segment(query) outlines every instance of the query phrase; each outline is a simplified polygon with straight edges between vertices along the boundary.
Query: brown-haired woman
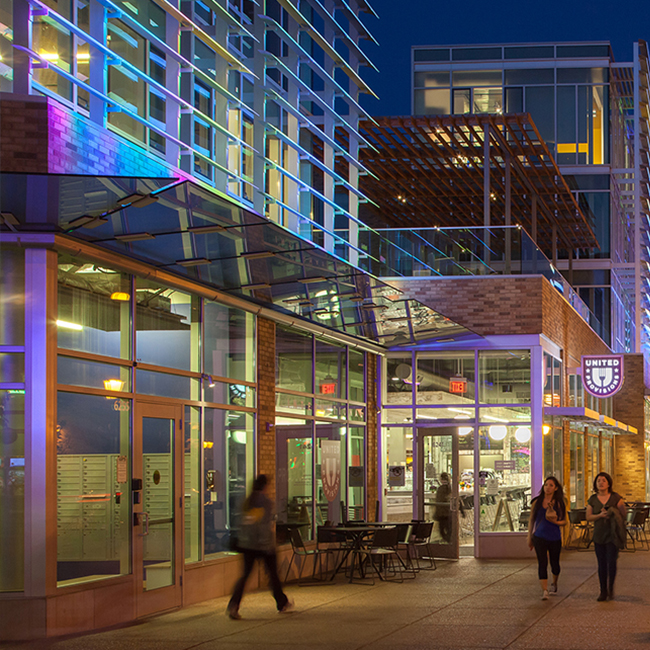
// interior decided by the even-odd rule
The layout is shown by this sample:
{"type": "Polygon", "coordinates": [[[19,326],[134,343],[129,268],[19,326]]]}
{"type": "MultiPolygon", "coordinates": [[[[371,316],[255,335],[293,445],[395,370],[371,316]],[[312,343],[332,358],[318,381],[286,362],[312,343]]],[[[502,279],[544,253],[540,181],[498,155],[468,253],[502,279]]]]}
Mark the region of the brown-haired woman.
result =
{"type": "Polygon", "coordinates": [[[616,530],[624,526],[627,510],[622,497],[617,493],[612,491],[613,482],[611,476],[605,472],[599,472],[596,477],[593,486],[594,494],[589,498],[586,510],[586,520],[594,522],[593,541],[598,563],[598,570],[600,585],[600,594],[596,600],[603,601],[614,598],[614,585],[617,569],[618,551],[624,541],[617,538],[616,530]]]}
{"type": "Polygon", "coordinates": [[[538,576],[542,590],[542,600],[548,599],[549,592],[557,593],[560,570],[559,560],[561,549],[562,539],[561,526],[566,525],[566,509],[562,486],[556,478],[552,476],[546,479],[538,495],[532,502],[528,531],[528,544],[530,549],[535,549],[538,561],[538,576]],[[553,580],[549,590],[548,581],[548,563],[550,559],[553,580]]]}

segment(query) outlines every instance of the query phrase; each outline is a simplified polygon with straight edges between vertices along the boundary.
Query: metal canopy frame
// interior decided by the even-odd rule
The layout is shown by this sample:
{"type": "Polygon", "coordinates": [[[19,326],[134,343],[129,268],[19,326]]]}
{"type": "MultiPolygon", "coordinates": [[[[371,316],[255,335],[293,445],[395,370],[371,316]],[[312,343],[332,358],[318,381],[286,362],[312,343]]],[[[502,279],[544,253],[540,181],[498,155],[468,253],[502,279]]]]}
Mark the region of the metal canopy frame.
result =
{"type": "Polygon", "coordinates": [[[390,226],[404,227],[522,225],[536,240],[555,244],[558,239],[568,248],[599,248],[590,222],[582,212],[529,114],[507,115],[487,115],[380,117],[373,122],[363,121],[360,127],[362,134],[375,147],[362,149],[360,159],[372,174],[361,177],[361,190],[379,204],[378,208],[370,204],[362,204],[361,219],[373,227],[390,226]]]}

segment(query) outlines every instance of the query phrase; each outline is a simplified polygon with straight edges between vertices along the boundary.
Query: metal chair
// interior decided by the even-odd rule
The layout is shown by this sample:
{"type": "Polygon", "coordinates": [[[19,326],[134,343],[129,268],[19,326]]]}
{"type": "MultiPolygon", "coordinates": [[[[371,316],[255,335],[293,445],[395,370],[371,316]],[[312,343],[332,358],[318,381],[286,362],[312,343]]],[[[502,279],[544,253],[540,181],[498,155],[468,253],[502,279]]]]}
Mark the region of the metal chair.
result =
{"type": "Polygon", "coordinates": [[[365,579],[364,565],[373,574],[372,583],[373,585],[375,572],[380,580],[389,581],[389,574],[395,577],[393,581],[404,582],[403,569],[412,572],[415,578],[415,570],[407,568],[398,551],[399,529],[395,526],[376,529],[367,545],[353,549],[352,573],[358,566],[359,577],[365,579]]]}
{"type": "Polygon", "coordinates": [[[569,538],[565,548],[569,549],[582,550],[587,550],[591,544],[592,540],[591,534],[593,529],[591,523],[586,520],[586,510],[582,509],[569,510],[569,520],[571,528],[569,534],[569,538]],[[575,533],[575,545],[571,544],[575,533]]]}
{"type": "Polygon", "coordinates": [[[409,544],[413,552],[417,565],[416,571],[425,570],[435,570],[437,567],[430,544],[430,539],[434,523],[432,522],[416,522],[413,526],[409,544]],[[430,566],[421,566],[420,560],[428,560],[430,566]],[[426,555],[420,556],[420,549],[424,549],[426,555]]]}
{"type": "Polygon", "coordinates": [[[292,547],[292,556],[288,566],[285,578],[286,583],[293,563],[297,557],[302,558],[298,575],[298,583],[301,584],[302,574],[307,558],[312,558],[313,562],[312,579],[315,579],[316,569],[318,563],[321,580],[322,578],[322,563],[321,558],[329,552],[325,549],[307,549],[304,544],[299,528],[292,528],[288,531],[292,547]]]}
{"type": "Polygon", "coordinates": [[[649,545],[645,530],[645,523],[648,517],[648,508],[630,510],[630,514],[626,526],[627,536],[632,541],[633,551],[637,551],[637,541],[640,545],[639,550],[650,550],[650,545],[649,545]]]}

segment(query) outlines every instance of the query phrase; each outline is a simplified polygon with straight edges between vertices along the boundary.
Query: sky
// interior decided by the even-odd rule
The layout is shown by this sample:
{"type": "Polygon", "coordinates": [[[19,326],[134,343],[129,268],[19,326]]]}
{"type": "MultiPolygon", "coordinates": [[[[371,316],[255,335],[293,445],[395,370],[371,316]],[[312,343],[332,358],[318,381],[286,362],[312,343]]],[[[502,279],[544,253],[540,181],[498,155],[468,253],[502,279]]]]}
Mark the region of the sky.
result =
{"type": "Polygon", "coordinates": [[[362,97],[362,105],[373,116],[410,114],[410,54],[412,45],[436,45],[604,40],[611,42],[616,62],[632,61],[633,43],[640,39],[650,42],[650,0],[375,0],[368,0],[380,18],[366,16],[364,22],[380,45],[365,43],[363,47],[379,71],[363,70],[363,76],[380,99],[362,97]]]}

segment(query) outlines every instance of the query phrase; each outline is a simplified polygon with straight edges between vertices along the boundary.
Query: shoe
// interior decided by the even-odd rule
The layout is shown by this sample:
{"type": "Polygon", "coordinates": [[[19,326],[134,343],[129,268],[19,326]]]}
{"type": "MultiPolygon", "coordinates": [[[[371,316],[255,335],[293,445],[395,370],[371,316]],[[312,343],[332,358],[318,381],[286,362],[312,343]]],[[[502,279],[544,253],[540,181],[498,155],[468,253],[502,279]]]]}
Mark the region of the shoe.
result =
{"type": "Polygon", "coordinates": [[[289,613],[294,611],[295,609],[295,605],[293,600],[289,599],[287,599],[287,601],[284,606],[280,609],[277,611],[280,613],[289,613]]]}
{"type": "Polygon", "coordinates": [[[238,607],[232,606],[229,605],[226,610],[226,614],[230,619],[237,620],[241,620],[241,616],[238,610],[238,607]]]}
{"type": "Polygon", "coordinates": [[[603,592],[601,592],[597,599],[598,602],[602,602],[607,600],[607,593],[603,592]]]}
{"type": "Polygon", "coordinates": [[[614,593],[612,588],[608,593],[608,600],[614,600],[614,593]]]}
{"type": "Polygon", "coordinates": [[[544,590],[542,596],[542,600],[548,600],[549,594],[548,590],[544,590]]]}
{"type": "Polygon", "coordinates": [[[549,594],[553,595],[557,594],[558,588],[556,583],[549,585],[549,594]]]}

